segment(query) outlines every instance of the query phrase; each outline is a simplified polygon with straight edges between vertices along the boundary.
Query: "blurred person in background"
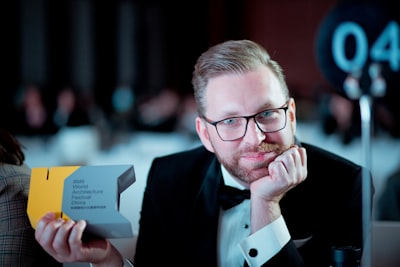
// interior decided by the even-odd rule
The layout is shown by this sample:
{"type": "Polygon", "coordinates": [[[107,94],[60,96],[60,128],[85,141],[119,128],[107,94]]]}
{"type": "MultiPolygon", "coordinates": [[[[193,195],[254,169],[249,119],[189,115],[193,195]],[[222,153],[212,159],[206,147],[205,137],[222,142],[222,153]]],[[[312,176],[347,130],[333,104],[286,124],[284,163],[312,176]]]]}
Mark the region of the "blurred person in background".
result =
{"type": "Polygon", "coordinates": [[[16,138],[8,131],[0,128],[0,266],[8,266],[12,267],[27,266],[35,267],[40,266],[62,266],[43,250],[34,238],[34,230],[31,226],[26,212],[30,181],[31,169],[24,163],[25,157],[22,147],[16,138]]]}
{"type": "Polygon", "coordinates": [[[22,88],[15,96],[15,101],[16,115],[14,119],[14,126],[13,132],[18,135],[35,136],[54,134],[57,129],[53,122],[51,114],[51,110],[48,104],[45,100],[43,93],[40,86],[35,84],[28,84],[22,88]]]}
{"type": "Polygon", "coordinates": [[[361,132],[360,115],[357,104],[356,102],[348,99],[336,93],[331,93],[323,96],[320,102],[320,111],[322,118],[322,124],[323,132],[328,135],[336,133],[341,139],[343,144],[349,144],[355,139],[361,137],[361,132]]]}
{"type": "Polygon", "coordinates": [[[139,101],[137,109],[137,117],[135,123],[137,130],[145,131],[164,132],[171,132],[175,131],[177,126],[179,115],[180,110],[181,98],[177,91],[173,88],[164,88],[159,92],[155,95],[146,97],[140,101],[139,101]]]}
{"type": "Polygon", "coordinates": [[[89,110],[90,106],[84,103],[80,93],[74,88],[70,86],[65,86],[57,93],[56,104],[56,108],[53,117],[54,124],[58,127],[58,131],[55,137],[55,146],[57,150],[57,154],[62,165],[86,165],[99,149],[100,144],[98,129],[93,121],[89,110]]]}
{"type": "Polygon", "coordinates": [[[64,127],[76,127],[84,125],[90,125],[91,121],[88,110],[86,108],[82,103],[79,95],[76,90],[69,86],[65,86],[58,92],[56,100],[56,108],[53,115],[53,121],[57,128],[60,129],[64,127]]]}

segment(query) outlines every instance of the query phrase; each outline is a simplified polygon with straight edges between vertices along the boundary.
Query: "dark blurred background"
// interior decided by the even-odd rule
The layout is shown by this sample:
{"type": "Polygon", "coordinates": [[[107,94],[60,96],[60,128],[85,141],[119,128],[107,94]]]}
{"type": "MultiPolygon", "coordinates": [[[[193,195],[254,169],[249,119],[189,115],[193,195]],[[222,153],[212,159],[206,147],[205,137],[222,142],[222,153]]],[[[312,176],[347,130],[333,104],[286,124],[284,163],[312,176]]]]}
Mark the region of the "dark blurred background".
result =
{"type": "MultiPolygon", "coordinates": [[[[2,21],[1,26],[2,46],[0,63],[3,70],[1,80],[1,124],[19,135],[55,134],[63,125],[99,124],[106,129],[173,131],[182,125],[182,114],[193,111],[191,75],[196,58],[211,45],[229,39],[251,39],[264,45],[274,58],[283,66],[292,95],[297,99],[300,120],[321,120],[321,126],[327,134],[337,131],[343,133],[343,142],[348,143],[360,134],[358,104],[343,97],[341,82],[333,81],[329,64],[325,59],[324,42],[333,25],[344,19],[341,14],[355,20],[364,14],[363,5],[373,5],[372,13],[381,14],[381,9],[392,20],[398,21],[393,1],[283,0],[196,0],[192,1],[130,0],[97,1],[93,0],[20,0],[4,2],[1,6],[2,21]],[[66,115],[68,108],[60,109],[60,94],[65,88],[72,92],[74,116],[66,115]],[[346,6],[341,11],[326,21],[332,10],[341,6],[346,6]]],[[[397,69],[387,77],[390,97],[379,101],[381,108],[377,107],[377,132],[383,130],[395,137],[399,136],[397,110],[393,99],[397,99],[399,73],[397,69]]],[[[371,27],[378,21],[371,19],[365,27],[371,27]]]]}

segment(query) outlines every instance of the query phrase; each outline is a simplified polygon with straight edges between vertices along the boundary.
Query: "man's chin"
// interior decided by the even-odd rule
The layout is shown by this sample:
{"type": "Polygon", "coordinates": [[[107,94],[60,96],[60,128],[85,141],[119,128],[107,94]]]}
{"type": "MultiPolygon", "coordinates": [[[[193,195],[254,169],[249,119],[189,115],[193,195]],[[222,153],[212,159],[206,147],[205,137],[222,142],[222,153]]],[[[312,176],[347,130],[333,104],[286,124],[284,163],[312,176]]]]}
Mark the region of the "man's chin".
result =
{"type": "Polygon", "coordinates": [[[252,182],[253,182],[269,175],[268,169],[265,167],[263,168],[256,169],[251,171],[249,176],[251,181],[252,182]]]}

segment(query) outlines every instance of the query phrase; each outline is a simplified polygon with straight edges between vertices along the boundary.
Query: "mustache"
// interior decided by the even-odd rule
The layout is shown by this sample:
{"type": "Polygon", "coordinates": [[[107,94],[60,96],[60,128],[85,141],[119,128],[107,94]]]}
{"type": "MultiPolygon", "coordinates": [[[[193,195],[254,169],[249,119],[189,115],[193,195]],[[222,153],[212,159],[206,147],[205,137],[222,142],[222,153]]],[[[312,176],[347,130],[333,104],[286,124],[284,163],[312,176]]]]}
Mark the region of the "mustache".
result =
{"type": "Polygon", "coordinates": [[[274,143],[268,143],[264,142],[257,146],[249,146],[244,148],[239,152],[242,153],[256,153],[275,152],[279,154],[280,154],[285,151],[284,147],[281,146],[281,145],[274,143]]]}
{"type": "Polygon", "coordinates": [[[259,152],[270,152],[275,151],[279,153],[279,154],[284,151],[284,150],[281,145],[272,143],[270,143],[262,142],[258,147],[256,151],[259,152]]]}

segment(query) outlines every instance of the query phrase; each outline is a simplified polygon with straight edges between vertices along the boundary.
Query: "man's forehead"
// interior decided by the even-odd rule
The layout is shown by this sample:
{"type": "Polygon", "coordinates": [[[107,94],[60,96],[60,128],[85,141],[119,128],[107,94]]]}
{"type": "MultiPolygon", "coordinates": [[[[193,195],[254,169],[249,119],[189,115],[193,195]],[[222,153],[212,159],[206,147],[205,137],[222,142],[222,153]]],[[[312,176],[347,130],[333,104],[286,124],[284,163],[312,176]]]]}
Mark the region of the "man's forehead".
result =
{"type": "Polygon", "coordinates": [[[281,94],[280,96],[276,95],[272,97],[252,96],[245,99],[245,98],[232,101],[226,101],[222,102],[216,101],[211,101],[206,103],[206,115],[211,118],[218,119],[222,119],[227,117],[236,116],[246,116],[254,114],[262,111],[267,109],[278,108],[283,106],[286,102],[286,98],[281,94]]]}

